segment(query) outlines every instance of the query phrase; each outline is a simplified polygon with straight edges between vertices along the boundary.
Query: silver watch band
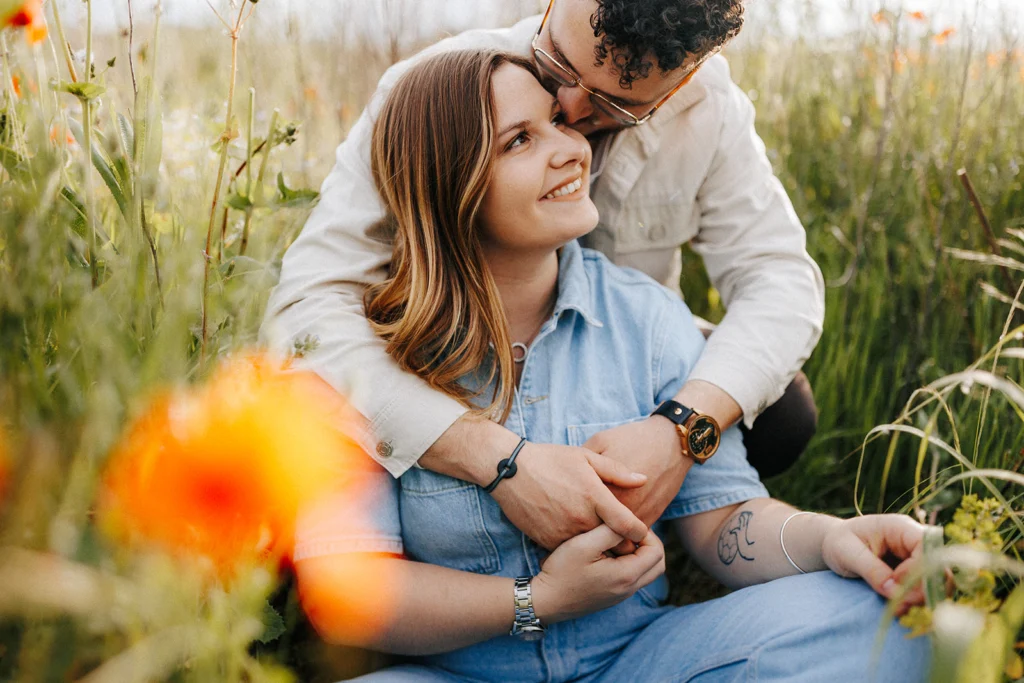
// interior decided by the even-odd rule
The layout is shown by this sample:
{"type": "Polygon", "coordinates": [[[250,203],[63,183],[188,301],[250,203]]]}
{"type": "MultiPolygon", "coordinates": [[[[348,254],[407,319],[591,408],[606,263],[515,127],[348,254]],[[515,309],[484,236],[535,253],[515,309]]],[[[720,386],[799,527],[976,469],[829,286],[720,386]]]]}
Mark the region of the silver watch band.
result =
{"type": "Polygon", "coordinates": [[[534,610],[531,586],[532,577],[517,577],[514,583],[514,597],[515,619],[509,634],[519,636],[527,640],[536,640],[544,636],[544,628],[534,610]]]}

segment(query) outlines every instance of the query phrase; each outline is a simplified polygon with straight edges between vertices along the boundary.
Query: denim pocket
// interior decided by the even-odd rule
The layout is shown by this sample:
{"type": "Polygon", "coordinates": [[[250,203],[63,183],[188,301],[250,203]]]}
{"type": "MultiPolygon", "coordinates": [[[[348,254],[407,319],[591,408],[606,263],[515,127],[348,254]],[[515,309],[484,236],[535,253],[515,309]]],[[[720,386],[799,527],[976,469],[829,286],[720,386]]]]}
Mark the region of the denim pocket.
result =
{"type": "Polygon", "coordinates": [[[647,416],[641,416],[628,419],[608,422],[570,425],[567,428],[567,443],[571,446],[581,446],[593,436],[602,431],[619,426],[644,420],[647,416]]]}
{"type": "Polygon", "coordinates": [[[495,573],[501,569],[500,552],[485,524],[481,501],[481,491],[478,486],[450,477],[414,467],[401,476],[400,514],[406,553],[415,560],[459,570],[477,573],[495,573]]]}

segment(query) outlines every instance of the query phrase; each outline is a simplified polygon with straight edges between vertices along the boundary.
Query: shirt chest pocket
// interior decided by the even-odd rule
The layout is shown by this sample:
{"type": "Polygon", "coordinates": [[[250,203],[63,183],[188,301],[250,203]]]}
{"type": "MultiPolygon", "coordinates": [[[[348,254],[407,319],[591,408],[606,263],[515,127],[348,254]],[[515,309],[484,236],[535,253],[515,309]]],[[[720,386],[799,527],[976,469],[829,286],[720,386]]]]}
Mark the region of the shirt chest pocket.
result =
{"type": "Polygon", "coordinates": [[[485,524],[481,496],[485,495],[478,486],[424,469],[412,468],[400,477],[400,513],[403,539],[406,553],[415,560],[459,570],[477,573],[495,573],[501,569],[501,558],[496,544],[485,524]]]}
{"type": "Polygon", "coordinates": [[[675,248],[691,239],[697,234],[700,224],[700,209],[691,193],[681,189],[672,190],[637,196],[630,195],[606,228],[614,234],[615,254],[625,254],[650,250],[675,248]]]}

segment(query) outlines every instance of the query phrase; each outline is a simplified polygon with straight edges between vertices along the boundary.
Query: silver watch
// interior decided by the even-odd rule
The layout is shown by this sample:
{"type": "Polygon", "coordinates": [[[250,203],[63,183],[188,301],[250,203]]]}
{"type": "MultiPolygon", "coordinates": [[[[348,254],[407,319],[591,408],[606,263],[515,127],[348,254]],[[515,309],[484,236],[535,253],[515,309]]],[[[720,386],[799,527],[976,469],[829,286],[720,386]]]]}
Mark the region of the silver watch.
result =
{"type": "Polygon", "coordinates": [[[531,587],[532,577],[520,577],[515,579],[514,596],[515,620],[510,631],[510,635],[518,637],[526,641],[534,641],[542,639],[545,633],[545,628],[541,623],[534,610],[531,587]]]}

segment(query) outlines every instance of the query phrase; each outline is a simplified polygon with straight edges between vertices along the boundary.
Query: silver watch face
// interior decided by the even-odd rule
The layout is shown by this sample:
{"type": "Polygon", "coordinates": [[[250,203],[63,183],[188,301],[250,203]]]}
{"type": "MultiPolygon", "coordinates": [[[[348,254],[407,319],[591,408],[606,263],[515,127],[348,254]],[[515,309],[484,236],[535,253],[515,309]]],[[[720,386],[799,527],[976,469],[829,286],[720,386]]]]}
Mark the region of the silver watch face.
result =
{"type": "Polygon", "coordinates": [[[522,626],[513,634],[516,635],[522,640],[530,642],[539,640],[543,638],[545,634],[544,628],[531,626],[522,626]]]}

